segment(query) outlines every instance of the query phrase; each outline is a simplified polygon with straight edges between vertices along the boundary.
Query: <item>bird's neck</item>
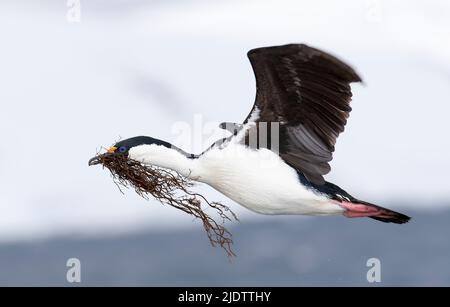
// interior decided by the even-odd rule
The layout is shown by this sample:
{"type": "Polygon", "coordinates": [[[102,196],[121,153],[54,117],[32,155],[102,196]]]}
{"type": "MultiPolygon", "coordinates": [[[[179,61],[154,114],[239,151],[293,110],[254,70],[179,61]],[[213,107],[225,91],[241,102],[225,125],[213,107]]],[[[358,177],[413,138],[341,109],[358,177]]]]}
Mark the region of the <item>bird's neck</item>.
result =
{"type": "Polygon", "coordinates": [[[175,147],[170,148],[160,145],[150,144],[152,145],[142,145],[130,149],[129,154],[129,158],[133,159],[145,164],[161,167],[173,170],[186,177],[196,179],[196,160],[194,155],[185,152],[175,147]]]}

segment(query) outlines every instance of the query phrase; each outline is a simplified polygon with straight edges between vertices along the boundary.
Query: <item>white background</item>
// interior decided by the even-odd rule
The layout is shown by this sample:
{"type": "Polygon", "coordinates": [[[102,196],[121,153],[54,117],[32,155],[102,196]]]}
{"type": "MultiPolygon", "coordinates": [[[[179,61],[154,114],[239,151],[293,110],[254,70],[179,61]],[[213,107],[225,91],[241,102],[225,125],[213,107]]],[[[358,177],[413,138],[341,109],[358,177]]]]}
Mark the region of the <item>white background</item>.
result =
{"type": "MultiPolygon", "coordinates": [[[[450,3],[446,1],[286,1],[81,1],[81,23],[69,23],[66,18],[68,9],[65,1],[9,1],[0,2],[0,240],[32,239],[65,234],[99,236],[151,227],[168,229],[198,225],[182,213],[139,198],[131,191],[122,196],[113,184],[106,170],[87,166],[87,161],[102,146],[109,146],[120,137],[147,135],[177,143],[173,127],[180,122],[193,123],[196,113],[205,123],[227,121],[242,122],[253,104],[255,88],[253,74],[245,54],[251,48],[296,42],[303,42],[330,52],[353,66],[364,79],[365,85],[354,85],[353,111],[345,132],[339,139],[328,180],[336,183],[355,196],[381,205],[404,206],[431,210],[449,204],[450,194],[448,179],[450,142],[447,134],[450,129],[449,111],[450,83],[450,3]]],[[[238,213],[241,220],[270,218],[248,212],[208,187],[200,187],[211,199],[224,201],[238,213]]],[[[208,145],[211,135],[201,127],[192,133],[204,136],[205,144],[181,144],[184,149],[199,152],[208,145]]]]}

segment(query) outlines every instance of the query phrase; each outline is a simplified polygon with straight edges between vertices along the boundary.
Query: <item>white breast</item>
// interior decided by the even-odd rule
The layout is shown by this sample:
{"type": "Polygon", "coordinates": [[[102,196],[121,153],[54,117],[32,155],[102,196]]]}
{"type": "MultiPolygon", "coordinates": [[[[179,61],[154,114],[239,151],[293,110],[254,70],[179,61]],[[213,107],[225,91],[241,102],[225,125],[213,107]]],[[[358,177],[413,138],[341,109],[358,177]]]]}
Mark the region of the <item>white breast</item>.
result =
{"type": "Polygon", "coordinates": [[[248,209],[262,214],[293,214],[326,215],[343,213],[343,209],[324,196],[305,187],[299,182],[297,172],[285,163],[278,155],[267,149],[253,150],[236,143],[231,143],[224,149],[213,149],[203,154],[196,163],[196,179],[206,183],[248,209]]]}

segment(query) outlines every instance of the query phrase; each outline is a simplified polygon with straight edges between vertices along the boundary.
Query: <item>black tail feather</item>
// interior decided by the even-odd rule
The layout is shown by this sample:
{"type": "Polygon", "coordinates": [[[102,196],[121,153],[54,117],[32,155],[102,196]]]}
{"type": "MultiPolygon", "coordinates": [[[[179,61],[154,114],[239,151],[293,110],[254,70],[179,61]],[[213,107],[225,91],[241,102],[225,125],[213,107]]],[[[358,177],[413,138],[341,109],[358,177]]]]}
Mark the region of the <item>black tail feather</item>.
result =
{"type": "Polygon", "coordinates": [[[367,202],[357,200],[359,204],[360,203],[380,209],[383,211],[381,215],[377,216],[370,216],[370,218],[386,223],[402,224],[406,223],[410,221],[411,217],[410,217],[406,215],[386,208],[372,204],[367,202]]]}
{"type": "Polygon", "coordinates": [[[371,216],[370,218],[386,223],[403,224],[409,222],[411,218],[410,217],[400,213],[395,212],[395,215],[388,217],[381,217],[371,216]]]}
{"type": "Polygon", "coordinates": [[[301,172],[297,170],[298,175],[300,180],[304,185],[311,186],[318,191],[325,194],[331,198],[338,201],[342,202],[342,196],[350,200],[350,202],[357,204],[362,204],[380,209],[380,214],[373,216],[368,216],[371,218],[381,222],[388,223],[403,224],[408,222],[411,218],[408,216],[398,212],[379,206],[363,201],[357,199],[352,196],[344,190],[338,186],[330,182],[326,182],[322,185],[317,185],[310,182],[308,180],[301,172]]]}

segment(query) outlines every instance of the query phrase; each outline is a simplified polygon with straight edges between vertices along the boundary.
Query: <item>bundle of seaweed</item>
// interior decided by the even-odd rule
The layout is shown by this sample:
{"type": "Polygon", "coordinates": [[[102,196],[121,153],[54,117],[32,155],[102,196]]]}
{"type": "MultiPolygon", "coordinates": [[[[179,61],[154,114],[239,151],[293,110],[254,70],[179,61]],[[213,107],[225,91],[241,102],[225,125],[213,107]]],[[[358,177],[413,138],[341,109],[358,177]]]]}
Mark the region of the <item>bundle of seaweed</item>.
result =
{"type": "Polygon", "coordinates": [[[237,220],[236,215],[226,206],[218,202],[213,202],[209,201],[202,195],[191,191],[190,188],[195,184],[191,180],[174,171],[150,165],[146,165],[134,160],[130,159],[125,155],[105,153],[98,155],[89,161],[89,165],[100,164],[111,172],[112,177],[119,190],[123,193],[122,188],[133,188],[137,194],[146,199],[151,196],[159,200],[162,204],[169,205],[176,208],[201,220],[208,237],[212,246],[220,246],[225,250],[228,256],[235,256],[231,248],[233,242],[231,233],[224,226],[225,221],[237,220]],[[213,208],[221,220],[221,223],[216,222],[202,207],[202,203],[207,208],[213,208]]]}

